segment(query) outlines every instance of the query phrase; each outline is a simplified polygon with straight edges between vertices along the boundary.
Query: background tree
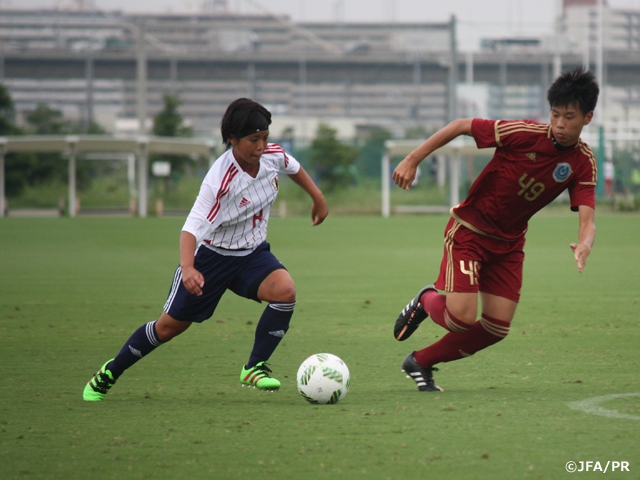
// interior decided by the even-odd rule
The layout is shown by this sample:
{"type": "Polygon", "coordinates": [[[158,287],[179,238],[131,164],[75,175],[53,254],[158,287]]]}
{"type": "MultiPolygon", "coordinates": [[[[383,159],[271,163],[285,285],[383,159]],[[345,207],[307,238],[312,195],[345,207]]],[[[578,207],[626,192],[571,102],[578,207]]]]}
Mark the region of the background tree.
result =
{"type": "Polygon", "coordinates": [[[17,130],[14,124],[15,112],[13,101],[8,91],[4,85],[0,84],[0,135],[15,135],[17,130]]]}
{"type": "Polygon", "coordinates": [[[30,132],[29,133],[37,135],[60,135],[68,132],[66,131],[64,118],[62,112],[51,108],[45,104],[42,103],[37,105],[36,109],[28,113],[26,117],[30,132]]]}
{"type": "MultiPolygon", "coordinates": [[[[66,181],[68,173],[68,165],[62,153],[58,152],[43,152],[36,155],[37,160],[28,171],[28,180],[29,184],[35,184],[44,182],[48,180],[58,180],[62,182],[66,181]]],[[[29,133],[37,135],[61,135],[66,134],[64,118],[61,111],[52,109],[44,104],[39,104],[35,110],[28,113],[26,119],[28,125],[29,133]]]]}
{"type": "Polygon", "coordinates": [[[164,107],[154,118],[153,131],[154,135],[173,137],[189,137],[193,135],[193,131],[191,127],[185,126],[183,117],[178,113],[178,107],[182,104],[178,94],[168,94],[163,97],[164,107]]]}
{"type": "Polygon", "coordinates": [[[361,174],[368,177],[381,178],[381,161],[384,150],[385,141],[391,139],[391,133],[387,130],[383,128],[373,128],[370,132],[363,145],[360,150],[360,157],[358,163],[358,169],[361,174]]]}
{"type": "MultiPolygon", "coordinates": [[[[7,197],[11,197],[19,194],[24,188],[27,183],[27,176],[25,172],[28,168],[33,166],[36,162],[35,155],[31,154],[18,154],[12,153],[5,156],[5,189],[7,197]]],[[[0,84],[0,135],[17,135],[21,133],[14,123],[15,115],[15,110],[13,101],[7,89],[4,85],[0,84]]]]}
{"type": "Polygon", "coordinates": [[[423,140],[429,137],[434,132],[430,132],[423,126],[416,126],[418,127],[408,128],[405,132],[405,139],[414,139],[423,140]]]}
{"type": "MultiPolygon", "coordinates": [[[[62,135],[82,133],[83,129],[81,123],[65,119],[61,111],[51,108],[44,104],[39,104],[36,109],[26,114],[27,133],[38,135],[62,135]]],[[[31,185],[54,181],[65,183],[68,181],[68,161],[64,153],[58,152],[43,152],[35,155],[36,161],[27,171],[27,182],[31,185]]],[[[97,172],[99,165],[95,162],[77,162],[76,175],[77,187],[79,191],[86,190],[91,184],[91,179],[97,172]]],[[[96,133],[103,133],[102,129],[94,123],[90,130],[96,133]]]]}
{"type": "Polygon", "coordinates": [[[315,173],[321,186],[328,191],[353,184],[357,181],[357,175],[356,162],[359,157],[359,152],[357,148],[351,145],[344,144],[337,139],[337,131],[325,124],[320,124],[309,153],[309,159],[310,165],[315,173]]]}
{"type": "MultiPolygon", "coordinates": [[[[43,152],[39,153],[8,154],[6,160],[6,191],[8,197],[15,197],[21,194],[26,187],[51,182],[67,183],[68,179],[68,162],[64,154],[59,152],[43,152]]],[[[0,85],[0,134],[5,135],[63,135],[83,132],[82,124],[65,119],[61,111],[53,109],[44,104],[38,104],[35,110],[27,113],[25,128],[19,128],[13,123],[15,115],[13,103],[9,93],[4,85],[0,85]]],[[[81,191],[85,190],[91,185],[91,178],[97,174],[99,166],[97,162],[78,162],[76,172],[77,188],[81,191]]],[[[95,134],[104,133],[104,129],[95,123],[91,123],[89,132],[95,134]]]]}
{"type": "MultiPolygon", "coordinates": [[[[178,109],[181,104],[179,95],[175,94],[168,94],[163,96],[164,107],[154,118],[153,128],[152,131],[154,135],[169,137],[193,137],[193,129],[185,124],[184,118],[179,114],[178,109]]],[[[181,155],[152,155],[150,158],[150,164],[157,161],[167,161],[171,163],[172,177],[176,181],[181,174],[185,173],[193,163],[189,156],[181,155]]]]}

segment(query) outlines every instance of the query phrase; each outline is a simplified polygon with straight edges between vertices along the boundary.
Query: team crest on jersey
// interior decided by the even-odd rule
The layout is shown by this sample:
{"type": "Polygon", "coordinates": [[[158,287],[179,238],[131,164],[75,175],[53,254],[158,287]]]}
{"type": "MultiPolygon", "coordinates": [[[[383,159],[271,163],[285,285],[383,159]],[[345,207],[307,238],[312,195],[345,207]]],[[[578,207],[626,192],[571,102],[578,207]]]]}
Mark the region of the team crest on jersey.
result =
{"type": "Polygon", "coordinates": [[[277,175],[276,178],[275,176],[271,182],[271,184],[274,190],[275,191],[277,192],[279,188],[279,184],[278,177],[277,175]]]}
{"type": "Polygon", "coordinates": [[[572,171],[571,166],[567,163],[563,162],[558,164],[555,169],[553,173],[553,177],[556,182],[560,183],[566,181],[569,176],[571,175],[572,171]]]}

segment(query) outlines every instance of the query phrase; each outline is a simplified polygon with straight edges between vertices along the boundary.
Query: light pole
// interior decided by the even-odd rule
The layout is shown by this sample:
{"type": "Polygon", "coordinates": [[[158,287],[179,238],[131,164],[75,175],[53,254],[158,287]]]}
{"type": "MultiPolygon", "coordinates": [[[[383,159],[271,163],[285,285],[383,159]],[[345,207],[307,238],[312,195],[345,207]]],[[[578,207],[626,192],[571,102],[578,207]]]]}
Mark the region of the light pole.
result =
{"type": "Polygon", "coordinates": [[[140,21],[137,31],[137,74],[136,79],[137,101],[137,114],[139,125],[138,130],[139,134],[144,135],[146,132],[145,126],[147,113],[147,61],[145,39],[145,28],[144,23],[140,21]]]}

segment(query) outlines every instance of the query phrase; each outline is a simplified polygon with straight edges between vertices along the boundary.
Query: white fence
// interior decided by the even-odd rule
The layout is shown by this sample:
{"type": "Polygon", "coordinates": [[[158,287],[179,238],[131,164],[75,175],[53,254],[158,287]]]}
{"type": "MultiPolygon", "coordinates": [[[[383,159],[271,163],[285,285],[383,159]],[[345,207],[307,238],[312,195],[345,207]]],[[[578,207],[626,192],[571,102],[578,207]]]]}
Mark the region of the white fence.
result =
{"type": "MultiPolygon", "coordinates": [[[[461,136],[432,153],[445,161],[438,164],[442,175],[447,173],[449,184],[449,206],[433,205],[412,206],[398,205],[392,210],[390,197],[391,179],[391,158],[403,158],[420,145],[425,140],[390,140],[386,142],[382,162],[382,217],[388,217],[393,213],[422,213],[445,212],[459,203],[460,177],[462,158],[470,156],[477,157],[491,157],[496,149],[478,149],[471,137],[461,136]]],[[[599,163],[606,158],[610,159],[615,146],[619,149],[627,149],[640,148],[640,132],[635,130],[608,132],[595,127],[583,132],[581,138],[589,144],[599,163]]],[[[599,174],[598,186],[600,189],[602,180],[599,174]]]]}
{"type": "MultiPolygon", "coordinates": [[[[460,203],[459,195],[461,160],[463,156],[482,156],[491,157],[494,152],[493,148],[480,150],[476,146],[474,141],[469,137],[459,137],[453,141],[437,150],[432,154],[444,157],[446,159],[444,163],[448,165],[449,189],[449,206],[438,205],[410,206],[399,205],[393,210],[397,213],[422,212],[428,213],[448,211],[452,207],[460,203]]],[[[403,158],[421,144],[425,140],[390,140],[385,142],[385,149],[382,159],[382,217],[389,217],[391,213],[390,189],[391,185],[391,158],[398,157],[403,158]]],[[[445,168],[445,164],[441,164],[439,168],[445,168]]]]}
{"type": "Polygon", "coordinates": [[[148,213],[148,155],[153,153],[202,156],[208,158],[210,164],[216,159],[216,144],[211,140],[203,140],[169,137],[144,136],[68,135],[66,136],[20,136],[0,137],[0,216],[4,216],[6,211],[5,188],[5,154],[16,152],[61,152],[66,154],[68,158],[69,191],[68,196],[68,214],[73,218],[76,214],[76,158],[79,153],[129,153],[135,155],[138,177],[138,215],[145,218],[148,213]]]}

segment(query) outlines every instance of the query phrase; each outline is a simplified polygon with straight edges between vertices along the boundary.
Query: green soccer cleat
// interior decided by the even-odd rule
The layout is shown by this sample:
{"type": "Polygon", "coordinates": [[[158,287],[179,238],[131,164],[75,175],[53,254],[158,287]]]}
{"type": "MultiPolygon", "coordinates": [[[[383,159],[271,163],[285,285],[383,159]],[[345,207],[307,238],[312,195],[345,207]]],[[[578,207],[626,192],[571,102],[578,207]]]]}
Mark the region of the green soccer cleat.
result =
{"type": "Polygon", "coordinates": [[[105,367],[114,359],[111,359],[104,364],[101,368],[86,385],[83,392],[83,399],[86,401],[102,401],[107,392],[115,383],[112,372],[105,367]]]}
{"type": "Polygon", "coordinates": [[[277,379],[271,378],[269,374],[273,373],[263,360],[253,367],[248,369],[244,365],[241,372],[240,379],[242,386],[247,386],[257,388],[262,390],[275,391],[280,388],[281,384],[277,379]]]}

